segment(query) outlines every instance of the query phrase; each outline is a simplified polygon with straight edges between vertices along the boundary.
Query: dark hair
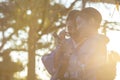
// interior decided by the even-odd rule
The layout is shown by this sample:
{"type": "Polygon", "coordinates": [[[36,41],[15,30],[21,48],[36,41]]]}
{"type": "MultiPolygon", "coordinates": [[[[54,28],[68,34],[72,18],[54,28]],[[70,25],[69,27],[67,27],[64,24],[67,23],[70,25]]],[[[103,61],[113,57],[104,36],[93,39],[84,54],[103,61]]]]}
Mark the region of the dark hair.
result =
{"type": "Polygon", "coordinates": [[[71,20],[76,19],[76,18],[80,13],[80,11],[78,10],[73,10],[69,12],[68,15],[67,20],[71,20]]]}
{"type": "Polygon", "coordinates": [[[75,28],[76,24],[76,19],[80,13],[80,11],[78,10],[73,10],[68,13],[67,21],[71,21],[75,28]]]}
{"type": "Polygon", "coordinates": [[[97,9],[90,7],[86,7],[88,8],[85,8],[81,10],[79,15],[87,18],[88,19],[92,18],[97,22],[95,23],[100,24],[102,19],[102,17],[100,13],[97,9]]]}
{"type": "Polygon", "coordinates": [[[73,10],[69,12],[67,19],[67,21],[71,21],[74,26],[76,26],[76,19],[78,16],[82,17],[87,21],[91,20],[92,19],[96,20],[95,21],[95,23],[93,23],[97,25],[94,27],[99,28],[100,26],[98,25],[100,25],[102,18],[101,14],[100,13],[97,9],[90,7],[88,7],[81,10],[82,11],[77,10],[73,10]]]}

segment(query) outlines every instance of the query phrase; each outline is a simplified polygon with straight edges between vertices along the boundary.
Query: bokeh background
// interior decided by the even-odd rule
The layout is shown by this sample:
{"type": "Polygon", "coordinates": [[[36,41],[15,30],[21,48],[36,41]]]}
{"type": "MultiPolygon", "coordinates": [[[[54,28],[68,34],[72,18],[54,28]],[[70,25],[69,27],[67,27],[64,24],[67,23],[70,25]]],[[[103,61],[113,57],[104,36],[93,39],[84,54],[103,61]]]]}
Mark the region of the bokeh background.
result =
{"type": "MultiPolygon", "coordinates": [[[[89,7],[93,7],[100,11],[102,15],[103,19],[99,31],[102,34],[104,34],[109,37],[110,40],[107,46],[108,51],[108,55],[109,54],[113,52],[120,54],[120,10],[119,3],[120,5],[120,0],[0,0],[0,80],[49,80],[50,76],[47,72],[44,66],[41,61],[41,57],[45,54],[49,54],[51,50],[55,48],[55,40],[52,34],[55,33],[57,34],[61,29],[65,29],[65,25],[66,17],[69,11],[74,9],[81,10],[82,8],[89,7]]],[[[120,62],[115,62],[117,63],[116,68],[117,68],[116,75],[116,80],[120,80],[120,62]]]]}

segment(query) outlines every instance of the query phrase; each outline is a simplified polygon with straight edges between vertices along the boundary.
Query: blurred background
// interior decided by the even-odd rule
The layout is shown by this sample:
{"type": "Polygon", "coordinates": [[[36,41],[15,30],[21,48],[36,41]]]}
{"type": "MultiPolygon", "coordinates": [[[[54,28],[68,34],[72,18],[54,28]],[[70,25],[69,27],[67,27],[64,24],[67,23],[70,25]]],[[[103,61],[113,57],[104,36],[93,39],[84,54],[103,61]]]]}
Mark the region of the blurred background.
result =
{"type": "MultiPolygon", "coordinates": [[[[119,11],[120,0],[0,0],[0,80],[49,80],[50,76],[47,72],[43,65],[41,61],[41,57],[45,54],[49,54],[51,50],[55,48],[55,41],[53,36],[51,35],[54,33],[58,33],[60,30],[65,28],[65,23],[66,17],[69,11],[75,9],[80,10],[83,8],[91,6],[99,10],[102,15],[103,18],[99,32],[108,36],[110,40],[107,46],[108,52],[108,54],[115,53],[120,54],[120,9],[119,11]]],[[[116,76],[115,80],[120,80],[120,65],[119,61],[116,60],[116,67],[117,71],[116,72],[116,76]]]]}

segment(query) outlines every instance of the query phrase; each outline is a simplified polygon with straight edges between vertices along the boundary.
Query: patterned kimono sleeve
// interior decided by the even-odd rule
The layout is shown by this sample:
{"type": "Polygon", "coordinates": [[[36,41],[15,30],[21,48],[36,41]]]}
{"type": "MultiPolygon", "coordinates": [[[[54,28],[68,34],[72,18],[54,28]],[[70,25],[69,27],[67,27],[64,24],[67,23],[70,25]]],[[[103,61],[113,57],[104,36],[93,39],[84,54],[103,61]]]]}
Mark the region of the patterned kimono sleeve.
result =
{"type": "Polygon", "coordinates": [[[50,53],[42,56],[42,61],[44,65],[48,72],[52,75],[54,75],[55,71],[55,67],[54,64],[55,66],[54,60],[55,54],[59,51],[59,47],[58,47],[55,49],[50,53]]]}

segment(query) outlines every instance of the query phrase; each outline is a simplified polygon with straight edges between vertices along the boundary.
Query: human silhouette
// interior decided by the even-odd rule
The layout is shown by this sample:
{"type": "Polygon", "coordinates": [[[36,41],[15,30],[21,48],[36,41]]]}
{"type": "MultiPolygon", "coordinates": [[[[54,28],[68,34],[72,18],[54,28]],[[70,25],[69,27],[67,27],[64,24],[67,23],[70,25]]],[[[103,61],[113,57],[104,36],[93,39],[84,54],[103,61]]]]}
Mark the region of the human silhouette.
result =
{"type": "MultiPolygon", "coordinates": [[[[98,29],[99,29],[102,18],[101,13],[100,15],[99,11],[94,8],[90,7],[88,7],[78,11],[80,10],[74,10],[70,11],[67,17],[66,24],[66,28],[68,29],[68,33],[70,38],[64,40],[60,40],[62,41],[60,45],[56,46],[55,50],[52,51],[49,56],[44,57],[43,56],[43,63],[46,64],[47,62],[48,57],[49,57],[49,59],[52,54],[51,64],[53,64],[52,68],[47,71],[52,72],[51,76],[52,74],[51,80],[89,80],[96,80],[96,74],[100,67],[105,64],[106,58],[106,44],[108,43],[109,39],[104,35],[98,33],[98,29]],[[46,60],[45,60],[44,58],[46,58],[46,60]],[[46,63],[44,62],[46,61],[46,63]],[[51,71],[52,70],[54,71],[51,71]]],[[[49,66],[46,66],[46,68],[49,68],[49,66]]],[[[50,64],[49,62],[48,64],[50,64]]],[[[49,60],[50,62],[50,59],[49,60]]]]}

